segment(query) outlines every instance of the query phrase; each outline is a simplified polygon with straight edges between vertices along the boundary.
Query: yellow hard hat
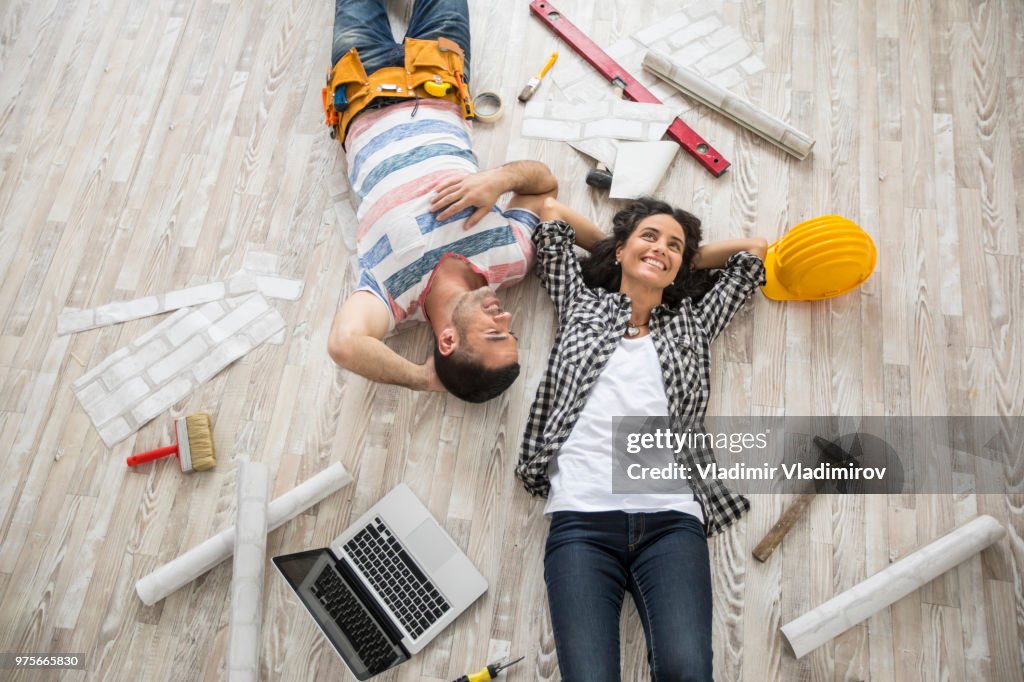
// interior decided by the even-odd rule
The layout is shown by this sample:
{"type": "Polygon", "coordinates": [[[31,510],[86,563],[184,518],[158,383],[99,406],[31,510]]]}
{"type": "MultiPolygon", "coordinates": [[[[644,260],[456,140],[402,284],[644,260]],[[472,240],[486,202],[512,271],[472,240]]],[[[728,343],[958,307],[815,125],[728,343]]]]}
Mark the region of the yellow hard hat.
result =
{"type": "Polygon", "coordinates": [[[835,215],[827,215],[805,221],[797,225],[769,247],[765,260],[767,282],[762,288],[764,296],[776,300],[821,300],[846,294],[862,284],[873,272],[877,259],[877,251],[872,238],[851,220],[835,215]]]}

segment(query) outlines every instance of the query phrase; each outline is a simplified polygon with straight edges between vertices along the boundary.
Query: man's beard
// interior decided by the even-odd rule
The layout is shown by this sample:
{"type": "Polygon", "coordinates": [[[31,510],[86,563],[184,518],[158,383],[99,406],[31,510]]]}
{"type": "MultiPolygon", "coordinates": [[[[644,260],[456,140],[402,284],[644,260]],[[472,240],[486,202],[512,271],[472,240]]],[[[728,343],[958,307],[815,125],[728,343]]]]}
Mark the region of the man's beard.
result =
{"type": "Polygon", "coordinates": [[[479,309],[484,298],[489,290],[485,287],[480,289],[475,290],[464,293],[460,298],[452,312],[452,322],[460,338],[465,342],[465,330],[472,315],[479,309]]]}

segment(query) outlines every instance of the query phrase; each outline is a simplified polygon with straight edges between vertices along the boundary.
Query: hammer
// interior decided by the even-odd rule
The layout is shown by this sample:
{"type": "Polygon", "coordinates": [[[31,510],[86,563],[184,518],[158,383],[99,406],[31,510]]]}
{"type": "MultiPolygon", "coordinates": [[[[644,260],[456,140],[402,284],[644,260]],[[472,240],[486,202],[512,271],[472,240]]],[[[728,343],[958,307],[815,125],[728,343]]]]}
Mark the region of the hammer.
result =
{"type": "Polygon", "coordinates": [[[598,162],[595,168],[589,170],[585,180],[586,184],[597,189],[610,189],[612,182],[612,172],[605,164],[598,162]]]}
{"type": "MultiPolygon", "coordinates": [[[[819,484],[817,482],[812,490],[801,494],[794,499],[774,525],[752,551],[754,558],[761,562],[766,561],[803,514],[817,493],[819,484]]],[[[843,466],[856,463],[856,456],[843,450],[840,446],[819,436],[815,436],[813,441],[823,455],[819,461],[825,460],[832,464],[843,466]]],[[[840,481],[837,486],[838,492],[845,492],[846,486],[846,481],[840,481]]],[[[855,449],[859,449],[855,441],[855,449]]]]}
{"type": "MultiPolygon", "coordinates": [[[[585,179],[586,184],[596,189],[609,190],[612,184],[613,178],[612,170],[603,162],[598,161],[595,168],[589,170],[585,179]]],[[[623,89],[618,87],[614,89],[618,98],[622,98],[623,94],[623,89]]]]}

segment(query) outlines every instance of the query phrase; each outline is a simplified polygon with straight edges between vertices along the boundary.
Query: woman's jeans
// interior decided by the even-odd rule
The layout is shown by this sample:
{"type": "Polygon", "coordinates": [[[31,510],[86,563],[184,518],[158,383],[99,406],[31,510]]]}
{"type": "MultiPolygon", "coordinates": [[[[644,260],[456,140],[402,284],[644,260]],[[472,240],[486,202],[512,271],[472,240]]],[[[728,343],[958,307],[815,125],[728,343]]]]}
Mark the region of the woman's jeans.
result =
{"type": "Polygon", "coordinates": [[[681,512],[633,513],[613,512],[554,512],[545,549],[544,570],[553,629],[562,679],[571,682],[619,681],[620,677],[620,614],[625,589],[630,590],[644,628],[652,680],[659,682],[674,680],[712,681],[712,604],[709,558],[704,530],[696,517],[681,512]]]}
{"type": "MultiPolygon", "coordinates": [[[[394,40],[383,0],[336,0],[332,56],[332,66],[351,48],[356,48],[366,73],[370,74],[384,67],[404,65],[404,45],[394,40]]],[[[469,14],[467,0],[415,0],[406,36],[413,39],[434,40],[442,36],[456,42],[464,50],[464,81],[469,81],[470,48],[469,14]]]]}

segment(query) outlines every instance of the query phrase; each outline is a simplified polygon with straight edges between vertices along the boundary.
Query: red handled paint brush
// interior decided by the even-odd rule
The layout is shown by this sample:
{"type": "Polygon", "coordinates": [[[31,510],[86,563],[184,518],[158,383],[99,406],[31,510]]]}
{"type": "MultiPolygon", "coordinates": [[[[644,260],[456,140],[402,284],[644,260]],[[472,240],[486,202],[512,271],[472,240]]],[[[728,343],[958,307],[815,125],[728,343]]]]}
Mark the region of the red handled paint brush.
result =
{"type": "Polygon", "coordinates": [[[212,421],[208,413],[202,412],[175,419],[176,444],[133,455],[127,458],[127,465],[131,467],[174,454],[178,455],[179,465],[182,473],[190,473],[194,471],[207,471],[216,465],[216,457],[212,434],[212,421]]]}

